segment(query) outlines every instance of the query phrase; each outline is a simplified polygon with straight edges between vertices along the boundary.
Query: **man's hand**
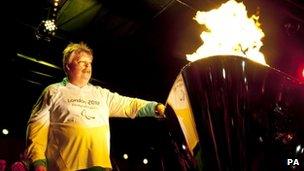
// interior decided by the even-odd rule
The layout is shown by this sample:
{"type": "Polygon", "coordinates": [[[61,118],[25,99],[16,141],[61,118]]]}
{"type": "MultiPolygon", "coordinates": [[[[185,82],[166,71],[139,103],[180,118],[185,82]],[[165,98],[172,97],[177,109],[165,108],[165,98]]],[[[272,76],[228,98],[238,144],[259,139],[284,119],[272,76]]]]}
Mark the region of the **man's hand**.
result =
{"type": "Polygon", "coordinates": [[[162,103],[158,103],[155,107],[155,112],[157,116],[157,117],[164,118],[165,116],[165,107],[162,103]]]}

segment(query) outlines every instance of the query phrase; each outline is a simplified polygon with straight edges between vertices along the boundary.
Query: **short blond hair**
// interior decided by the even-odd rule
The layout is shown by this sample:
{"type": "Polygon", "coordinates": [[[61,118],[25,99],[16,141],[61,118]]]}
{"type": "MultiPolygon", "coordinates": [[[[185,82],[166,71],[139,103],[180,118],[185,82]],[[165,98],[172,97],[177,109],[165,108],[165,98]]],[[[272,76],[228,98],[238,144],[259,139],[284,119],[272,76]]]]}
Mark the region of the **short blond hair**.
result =
{"type": "Polygon", "coordinates": [[[66,65],[70,63],[73,59],[71,57],[72,55],[70,54],[75,53],[76,55],[76,56],[81,52],[85,52],[91,55],[93,59],[93,51],[88,45],[83,42],[79,42],[81,43],[72,43],[68,44],[64,50],[63,51],[63,68],[65,72],[66,70],[66,65]]]}

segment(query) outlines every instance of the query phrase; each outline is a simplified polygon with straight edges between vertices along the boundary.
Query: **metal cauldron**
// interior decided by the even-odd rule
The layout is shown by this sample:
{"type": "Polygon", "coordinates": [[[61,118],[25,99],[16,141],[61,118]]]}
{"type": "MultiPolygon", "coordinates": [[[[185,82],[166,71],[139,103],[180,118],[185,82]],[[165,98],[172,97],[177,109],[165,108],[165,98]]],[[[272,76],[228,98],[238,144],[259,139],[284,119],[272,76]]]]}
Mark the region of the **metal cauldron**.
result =
{"type": "Polygon", "coordinates": [[[256,63],[248,59],[237,56],[214,56],[189,63],[183,68],[177,78],[169,94],[166,112],[169,124],[170,134],[177,145],[180,155],[189,166],[189,170],[223,171],[243,171],[304,170],[304,85],[286,74],[273,68],[256,63]]]}

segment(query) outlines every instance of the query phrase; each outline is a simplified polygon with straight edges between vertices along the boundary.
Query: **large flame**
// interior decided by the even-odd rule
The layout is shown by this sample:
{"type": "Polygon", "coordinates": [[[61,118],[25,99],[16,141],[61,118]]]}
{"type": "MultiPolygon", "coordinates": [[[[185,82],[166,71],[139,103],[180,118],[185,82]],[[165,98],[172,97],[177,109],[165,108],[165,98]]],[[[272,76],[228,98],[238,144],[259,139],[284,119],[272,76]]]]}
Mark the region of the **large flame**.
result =
{"type": "Polygon", "coordinates": [[[239,3],[234,0],[230,0],[223,4],[217,9],[212,10],[207,12],[202,12],[198,11],[194,19],[200,24],[205,25],[209,32],[202,32],[201,37],[203,41],[203,45],[199,47],[195,53],[186,55],[188,61],[194,61],[199,59],[217,55],[231,55],[242,56],[250,59],[260,63],[264,65],[267,65],[265,61],[264,55],[259,51],[263,44],[261,40],[265,35],[260,27],[260,23],[258,21],[259,16],[253,15],[248,19],[246,6],[241,2],[239,3]]]}

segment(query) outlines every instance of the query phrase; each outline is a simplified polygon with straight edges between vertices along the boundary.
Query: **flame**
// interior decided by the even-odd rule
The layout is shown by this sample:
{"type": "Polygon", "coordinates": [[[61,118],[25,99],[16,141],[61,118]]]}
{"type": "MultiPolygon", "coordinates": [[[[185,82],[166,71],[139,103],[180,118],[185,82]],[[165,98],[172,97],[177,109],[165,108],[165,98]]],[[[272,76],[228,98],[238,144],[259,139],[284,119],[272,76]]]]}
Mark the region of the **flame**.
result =
{"type": "Polygon", "coordinates": [[[260,27],[260,23],[258,21],[259,17],[253,14],[249,19],[245,5],[241,2],[239,3],[234,0],[229,0],[229,1],[221,5],[218,9],[214,9],[210,11],[206,12],[202,12],[198,11],[194,19],[200,24],[206,26],[208,30],[207,32],[202,32],[200,36],[203,41],[203,45],[199,47],[195,53],[191,54],[187,54],[187,60],[192,61],[216,55],[233,55],[245,57],[255,61],[264,65],[267,65],[263,54],[259,51],[263,44],[261,40],[265,35],[260,27]]]}

